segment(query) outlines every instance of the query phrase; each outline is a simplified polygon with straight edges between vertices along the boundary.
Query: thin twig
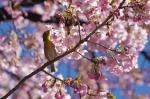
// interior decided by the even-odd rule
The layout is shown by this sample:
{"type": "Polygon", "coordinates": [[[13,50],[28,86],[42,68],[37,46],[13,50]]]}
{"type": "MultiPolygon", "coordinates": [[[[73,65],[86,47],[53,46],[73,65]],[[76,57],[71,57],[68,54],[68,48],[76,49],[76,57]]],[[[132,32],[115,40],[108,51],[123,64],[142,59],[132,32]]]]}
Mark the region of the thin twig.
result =
{"type": "Polygon", "coordinates": [[[61,79],[56,77],[53,75],[44,70],[41,71],[55,79],[60,81],[63,82],[65,81],[61,79]]]}
{"type": "Polygon", "coordinates": [[[9,75],[10,75],[11,78],[13,78],[14,76],[15,80],[20,80],[22,78],[20,77],[16,74],[8,70],[4,69],[2,70],[4,71],[9,75]]]}
{"type": "Polygon", "coordinates": [[[111,51],[115,52],[117,51],[109,48],[108,48],[105,46],[101,44],[93,42],[88,40],[87,42],[95,44],[100,46],[106,49],[111,51]]]}
{"type": "Polygon", "coordinates": [[[93,60],[81,54],[80,52],[76,51],[74,51],[84,58],[90,61],[91,61],[93,60]]]}
{"type": "Polygon", "coordinates": [[[114,54],[115,53],[120,53],[116,51],[116,50],[108,48],[101,44],[89,41],[87,41],[87,42],[95,44],[100,46],[104,48],[109,51],[109,53],[114,60],[115,60],[118,65],[120,65],[114,54]],[[113,54],[113,52],[114,52],[114,53],[113,54]]]}
{"type": "Polygon", "coordinates": [[[80,41],[82,39],[81,36],[80,28],[80,24],[79,19],[78,12],[76,12],[77,21],[78,25],[78,29],[80,41]]]}

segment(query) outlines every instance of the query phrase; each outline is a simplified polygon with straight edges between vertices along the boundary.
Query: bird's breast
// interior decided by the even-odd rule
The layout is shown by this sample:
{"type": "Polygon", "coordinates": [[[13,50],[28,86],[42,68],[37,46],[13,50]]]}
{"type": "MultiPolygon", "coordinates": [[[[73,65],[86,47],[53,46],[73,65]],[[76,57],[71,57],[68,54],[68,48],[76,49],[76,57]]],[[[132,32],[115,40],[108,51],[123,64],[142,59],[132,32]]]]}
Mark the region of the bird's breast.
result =
{"type": "Polygon", "coordinates": [[[44,44],[44,51],[45,57],[49,60],[51,60],[55,58],[56,57],[56,53],[55,46],[50,44],[44,44]]]}

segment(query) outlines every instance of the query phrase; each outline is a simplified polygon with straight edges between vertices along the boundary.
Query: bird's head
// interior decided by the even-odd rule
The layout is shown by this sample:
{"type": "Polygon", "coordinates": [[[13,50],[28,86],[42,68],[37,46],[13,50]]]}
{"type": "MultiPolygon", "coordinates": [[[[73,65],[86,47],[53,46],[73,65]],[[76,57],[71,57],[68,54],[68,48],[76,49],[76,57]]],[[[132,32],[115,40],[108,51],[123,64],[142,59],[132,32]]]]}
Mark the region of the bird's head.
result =
{"type": "Polygon", "coordinates": [[[64,17],[69,17],[73,15],[73,9],[70,3],[69,5],[63,14],[64,17]]]}
{"type": "Polygon", "coordinates": [[[48,30],[44,32],[43,37],[43,42],[51,41],[50,40],[50,30],[48,30]]]}

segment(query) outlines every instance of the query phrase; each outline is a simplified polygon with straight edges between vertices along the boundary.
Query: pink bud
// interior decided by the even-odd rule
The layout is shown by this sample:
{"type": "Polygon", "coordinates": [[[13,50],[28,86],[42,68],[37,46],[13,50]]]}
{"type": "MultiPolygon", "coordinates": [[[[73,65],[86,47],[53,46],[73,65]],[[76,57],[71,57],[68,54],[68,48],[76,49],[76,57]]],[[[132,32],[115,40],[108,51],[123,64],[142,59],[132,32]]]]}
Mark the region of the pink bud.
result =
{"type": "Polygon", "coordinates": [[[99,73],[96,73],[88,72],[88,77],[91,79],[95,79],[93,80],[99,81],[106,80],[105,76],[99,73]]]}
{"type": "Polygon", "coordinates": [[[65,93],[60,92],[62,91],[57,91],[55,95],[55,98],[58,99],[64,99],[65,95],[65,93]]]}
{"type": "Polygon", "coordinates": [[[80,85],[74,88],[74,92],[81,95],[81,96],[85,96],[87,94],[87,90],[88,88],[86,84],[80,84],[80,85]]]}
{"type": "Polygon", "coordinates": [[[45,81],[42,85],[43,91],[46,92],[48,91],[48,83],[45,81]]]}

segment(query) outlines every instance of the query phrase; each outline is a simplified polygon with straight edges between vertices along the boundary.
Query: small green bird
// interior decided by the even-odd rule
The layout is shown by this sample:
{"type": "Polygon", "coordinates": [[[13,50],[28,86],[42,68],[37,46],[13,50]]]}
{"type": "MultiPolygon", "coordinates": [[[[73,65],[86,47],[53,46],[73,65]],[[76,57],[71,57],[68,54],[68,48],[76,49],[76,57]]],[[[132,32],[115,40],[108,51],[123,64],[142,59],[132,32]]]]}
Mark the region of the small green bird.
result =
{"type": "MultiPolygon", "coordinates": [[[[54,59],[57,55],[56,51],[55,46],[51,40],[50,35],[50,31],[48,30],[49,31],[45,31],[43,35],[44,49],[44,53],[47,60],[50,61],[54,59]]],[[[51,65],[51,72],[55,72],[55,67],[53,62],[51,65]]]]}
{"type": "Polygon", "coordinates": [[[75,17],[76,17],[73,11],[73,9],[70,3],[69,5],[65,11],[64,10],[63,16],[65,20],[65,30],[67,31],[67,35],[69,35],[70,34],[71,26],[75,24],[75,17]]]}

